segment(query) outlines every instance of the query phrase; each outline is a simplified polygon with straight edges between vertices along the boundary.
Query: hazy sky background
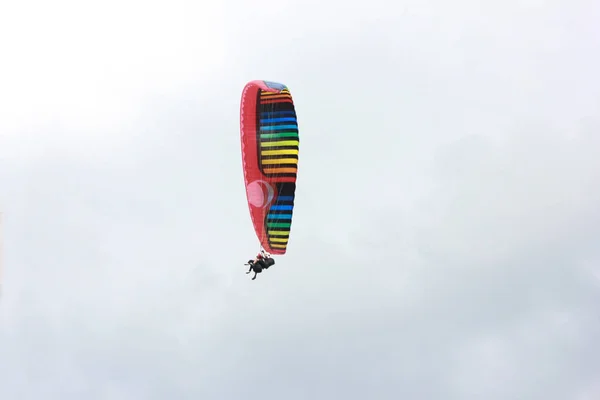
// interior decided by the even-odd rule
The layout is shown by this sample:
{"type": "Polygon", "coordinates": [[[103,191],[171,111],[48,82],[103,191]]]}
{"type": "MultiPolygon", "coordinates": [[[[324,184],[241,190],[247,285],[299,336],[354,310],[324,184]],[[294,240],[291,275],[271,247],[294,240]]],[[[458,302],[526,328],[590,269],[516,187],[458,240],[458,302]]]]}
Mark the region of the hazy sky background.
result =
{"type": "Polygon", "coordinates": [[[0,208],[4,214],[4,289],[0,305],[0,398],[4,400],[54,399],[75,400],[232,399],[595,400],[600,398],[600,83],[600,3],[593,1],[380,1],[147,1],[117,0],[98,2],[5,0],[0,6],[0,208]],[[240,158],[239,103],[243,84],[257,78],[287,83],[295,99],[301,132],[301,154],[295,214],[288,254],[252,283],[242,264],[259,249],[247,209],[240,158]]]}

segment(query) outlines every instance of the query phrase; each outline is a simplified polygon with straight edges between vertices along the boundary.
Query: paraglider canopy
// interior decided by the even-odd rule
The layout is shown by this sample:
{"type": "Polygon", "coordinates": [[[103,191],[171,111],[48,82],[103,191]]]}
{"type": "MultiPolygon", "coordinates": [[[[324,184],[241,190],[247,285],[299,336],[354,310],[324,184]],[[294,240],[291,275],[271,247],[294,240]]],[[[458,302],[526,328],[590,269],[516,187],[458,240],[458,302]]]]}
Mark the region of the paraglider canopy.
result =
{"type": "Polygon", "coordinates": [[[290,235],[294,205],[299,154],[299,133],[295,107],[291,94],[286,85],[275,82],[258,80],[247,83],[242,92],[240,115],[242,161],[248,206],[256,234],[263,249],[272,254],[282,255],[286,253],[290,235]]]}

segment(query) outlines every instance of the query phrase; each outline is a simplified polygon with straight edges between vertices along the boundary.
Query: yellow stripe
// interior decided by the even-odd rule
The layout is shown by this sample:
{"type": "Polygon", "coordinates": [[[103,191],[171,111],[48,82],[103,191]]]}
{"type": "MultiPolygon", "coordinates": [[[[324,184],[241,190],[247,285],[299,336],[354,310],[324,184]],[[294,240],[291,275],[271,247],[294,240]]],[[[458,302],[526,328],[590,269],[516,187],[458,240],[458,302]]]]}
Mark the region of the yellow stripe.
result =
{"type": "Polygon", "coordinates": [[[281,91],[277,92],[266,91],[261,89],[261,94],[266,95],[272,95],[282,93],[289,93],[291,92],[287,89],[282,89],[281,91]]]}
{"type": "Polygon", "coordinates": [[[289,95],[290,95],[290,92],[288,91],[283,90],[278,92],[273,92],[265,91],[261,92],[261,96],[282,95],[280,94],[289,95]]]}
{"type": "Polygon", "coordinates": [[[261,142],[261,147],[267,147],[286,146],[299,146],[299,141],[297,140],[287,140],[287,141],[267,142],[261,142]]]}
{"type": "Polygon", "coordinates": [[[286,248],[286,244],[284,245],[276,244],[275,243],[271,244],[271,247],[274,248],[279,248],[284,249],[286,248]]]}
{"type": "Polygon", "coordinates": [[[273,242],[283,243],[287,243],[289,239],[283,238],[271,238],[270,241],[273,242]]]}
{"type": "Polygon", "coordinates": [[[284,150],[273,150],[263,151],[262,150],[261,155],[265,156],[276,155],[298,155],[299,151],[298,149],[286,149],[284,150]]]}
{"type": "Polygon", "coordinates": [[[296,164],[298,163],[298,159],[292,158],[279,158],[277,159],[268,159],[262,160],[262,164],[265,165],[270,165],[289,164],[296,164]]]}
{"type": "Polygon", "coordinates": [[[271,235],[281,235],[281,236],[285,235],[289,236],[290,232],[291,231],[268,231],[268,234],[271,235]]]}

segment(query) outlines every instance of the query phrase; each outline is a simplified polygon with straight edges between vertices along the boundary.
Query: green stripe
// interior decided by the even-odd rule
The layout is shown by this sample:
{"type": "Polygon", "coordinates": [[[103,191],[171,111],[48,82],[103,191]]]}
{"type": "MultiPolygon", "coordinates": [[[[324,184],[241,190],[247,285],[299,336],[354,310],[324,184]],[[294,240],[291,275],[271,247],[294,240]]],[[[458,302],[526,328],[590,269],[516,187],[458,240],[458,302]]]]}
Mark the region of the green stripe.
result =
{"type": "Polygon", "coordinates": [[[298,136],[298,132],[295,132],[288,131],[284,132],[268,134],[260,134],[261,138],[269,139],[276,138],[292,137],[297,138],[298,136]]]}
{"type": "Polygon", "coordinates": [[[267,226],[270,228],[289,228],[291,227],[291,223],[275,223],[267,222],[267,226]]]}

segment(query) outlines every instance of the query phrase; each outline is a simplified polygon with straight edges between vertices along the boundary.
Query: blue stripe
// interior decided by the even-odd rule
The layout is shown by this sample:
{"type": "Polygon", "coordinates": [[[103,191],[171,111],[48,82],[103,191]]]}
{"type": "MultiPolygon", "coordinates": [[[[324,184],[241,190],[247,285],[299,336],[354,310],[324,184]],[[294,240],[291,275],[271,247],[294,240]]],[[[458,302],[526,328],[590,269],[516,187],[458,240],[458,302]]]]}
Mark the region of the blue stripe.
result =
{"type": "Polygon", "coordinates": [[[263,117],[279,115],[290,115],[294,116],[296,115],[295,111],[285,110],[283,111],[277,111],[261,112],[261,116],[263,117]]]}
{"type": "Polygon", "coordinates": [[[293,210],[293,206],[291,205],[274,205],[270,207],[270,210],[278,210],[282,211],[286,210],[289,211],[293,210]]]}
{"type": "Polygon", "coordinates": [[[265,119],[261,119],[261,123],[265,123],[263,124],[270,123],[287,121],[296,122],[296,118],[292,117],[282,117],[280,118],[275,118],[265,119]]]}
{"type": "Polygon", "coordinates": [[[292,214],[268,214],[267,218],[270,219],[284,219],[291,220],[292,218],[292,214]]]}
{"type": "Polygon", "coordinates": [[[294,196],[280,196],[277,198],[277,202],[282,201],[292,201],[294,200],[294,196]]]}
{"type": "Polygon", "coordinates": [[[260,130],[270,130],[289,129],[298,129],[298,126],[296,125],[277,125],[275,126],[262,126],[261,125],[260,130]]]}

